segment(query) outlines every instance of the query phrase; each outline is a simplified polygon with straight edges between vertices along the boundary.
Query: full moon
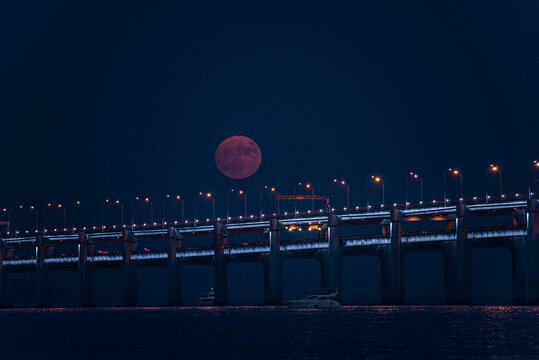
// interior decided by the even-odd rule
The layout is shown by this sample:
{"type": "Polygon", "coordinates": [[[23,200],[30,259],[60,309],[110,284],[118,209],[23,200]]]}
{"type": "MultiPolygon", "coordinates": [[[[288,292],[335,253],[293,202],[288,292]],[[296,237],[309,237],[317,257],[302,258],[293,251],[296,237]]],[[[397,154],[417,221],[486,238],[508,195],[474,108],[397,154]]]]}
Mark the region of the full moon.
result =
{"type": "Polygon", "coordinates": [[[250,138],[243,136],[232,136],[221,142],[216,151],[215,158],[216,164],[219,170],[226,176],[233,179],[244,179],[254,174],[259,168],[261,161],[261,152],[257,144],[250,138]]]}

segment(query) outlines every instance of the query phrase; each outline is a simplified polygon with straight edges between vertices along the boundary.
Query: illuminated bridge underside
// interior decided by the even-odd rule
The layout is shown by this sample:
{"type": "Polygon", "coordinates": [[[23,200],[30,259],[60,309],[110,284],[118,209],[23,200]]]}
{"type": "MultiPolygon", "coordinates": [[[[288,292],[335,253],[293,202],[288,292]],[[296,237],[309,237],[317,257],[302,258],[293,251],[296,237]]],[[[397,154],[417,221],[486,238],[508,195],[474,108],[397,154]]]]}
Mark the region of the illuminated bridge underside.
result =
{"type": "MultiPolygon", "coordinates": [[[[500,239],[527,236],[527,229],[510,229],[508,230],[493,230],[473,232],[468,232],[468,239],[500,239]]],[[[305,250],[328,249],[328,242],[320,241],[301,241],[281,245],[280,250],[293,257],[295,252],[300,252],[305,250]]],[[[441,234],[415,235],[413,236],[402,236],[402,244],[408,244],[447,241],[452,241],[456,240],[456,233],[443,233],[441,234]]],[[[388,237],[378,237],[353,239],[353,237],[343,237],[343,247],[349,248],[378,245],[390,245],[392,240],[388,237]]],[[[231,246],[224,249],[224,254],[229,255],[256,254],[261,255],[270,252],[269,245],[253,245],[251,246],[231,246]]],[[[196,249],[178,251],[176,257],[182,260],[193,258],[212,258],[215,251],[211,248],[196,249]]],[[[136,262],[141,262],[166,260],[168,255],[167,252],[149,252],[142,254],[136,254],[132,255],[132,259],[136,262]]],[[[122,255],[97,255],[88,257],[88,261],[98,265],[101,263],[116,263],[120,264],[122,261],[122,255]]],[[[44,261],[49,264],[77,264],[79,259],[74,256],[69,257],[50,257],[44,261]]],[[[19,265],[36,265],[36,259],[15,259],[13,260],[5,260],[4,265],[15,267],[19,265]]]]}

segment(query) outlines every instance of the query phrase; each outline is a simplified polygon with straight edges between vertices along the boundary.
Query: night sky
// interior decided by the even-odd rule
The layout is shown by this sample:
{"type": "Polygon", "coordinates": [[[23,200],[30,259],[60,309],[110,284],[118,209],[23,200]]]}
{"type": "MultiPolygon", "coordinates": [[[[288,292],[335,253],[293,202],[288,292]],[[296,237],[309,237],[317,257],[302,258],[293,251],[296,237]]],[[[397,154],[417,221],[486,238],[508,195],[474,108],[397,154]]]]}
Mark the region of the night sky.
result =
{"type": "MultiPolygon", "coordinates": [[[[224,217],[226,189],[241,188],[248,194],[250,214],[259,212],[258,190],[268,184],[289,195],[297,182],[310,182],[319,194],[328,195],[331,178],[345,179],[351,183],[351,205],[366,205],[366,180],[374,174],[384,177],[387,202],[404,202],[404,176],[412,170],[422,174],[425,200],[443,199],[442,173],[449,167],[462,169],[465,197],[499,192],[497,178],[487,173],[488,164],[495,163],[502,167],[504,193],[528,192],[528,164],[538,158],[539,110],[539,3],[535,1],[504,2],[500,1],[424,2],[380,1],[344,2],[310,1],[281,2],[135,1],[52,2],[12,0],[0,2],[0,103],[2,162],[0,208],[80,201],[87,205],[88,222],[101,199],[112,198],[129,203],[136,195],[160,199],[166,194],[181,194],[185,199],[186,218],[192,218],[193,196],[200,191],[216,193],[216,214],[224,217]],[[256,175],[244,180],[229,180],[218,171],[213,158],[220,141],[235,135],[249,136],[262,150],[262,163],[256,175]]],[[[482,296],[506,296],[511,271],[496,272],[499,266],[510,269],[509,254],[486,251],[476,255],[474,285],[482,296]]],[[[440,287],[441,258],[415,254],[408,260],[410,271],[440,287]]],[[[312,263],[285,265],[285,273],[298,279],[285,282],[285,296],[302,283],[302,274],[312,282],[312,263]]],[[[355,272],[377,268],[367,260],[345,260],[345,285],[353,283],[355,272]]],[[[436,295],[443,290],[419,286],[410,297],[436,295]]],[[[448,179],[449,198],[458,196],[457,180],[448,179]]],[[[344,206],[345,191],[336,189],[335,204],[344,206]]],[[[240,216],[242,203],[235,199],[230,208],[240,216]]],[[[245,282],[259,288],[260,282],[244,274],[245,282]]],[[[410,200],[418,201],[418,188],[411,186],[410,200]]],[[[203,216],[210,214],[209,204],[199,203],[203,216]]],[[[270,211],[268,196],[264,212],[270,211]]]]}

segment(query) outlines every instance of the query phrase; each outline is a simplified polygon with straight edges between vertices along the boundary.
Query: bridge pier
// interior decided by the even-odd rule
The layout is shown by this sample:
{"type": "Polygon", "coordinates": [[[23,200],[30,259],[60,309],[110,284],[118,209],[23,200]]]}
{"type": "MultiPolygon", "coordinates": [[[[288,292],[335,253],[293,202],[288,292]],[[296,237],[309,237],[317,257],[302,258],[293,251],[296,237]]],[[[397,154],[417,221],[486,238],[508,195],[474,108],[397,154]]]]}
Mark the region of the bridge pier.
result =
{"type": "Polygon", "coordinates": [[[180,261],[177,257],[177,251],[181,246],[181,236],[177,230],[173,227],[169,227],[167,232],[169,242],[167,263],[168,271],[168,306],[180,306],[182,303],[181,272],[180,261]]]}
{"type": "Polygon", "coordinates": [[[468,222],[467,220],[468,210],[462,202],[457,204],[456,213],[456,241],[448,246],[448,251],[445,255],[444,263],[445,271],[445,290],[446,304],[462,305],[471,304],[471,253],[472,247],[470,242],[467,237],[468,233],[468,222]]]}
{"type": "Polygon", "coordinates": [[[224,254],[224,248],[227,244],[227,233],[226,228],[223,227],[221,223],[215,223],[214,228],[214,277],[215,299],[215,305],[228,305],[227,279],[227,260],[224,254]]]}
{"type": "Polygon", "coordinates": [[[84,232],[79,232],[78,243],[78,253],[79,291],[79,307],[92,307],[95,305],[94,294],[94,285],[92,273],[92,267],[88,260],[88,256],[93,254],[93,243],[84,232]]]}
{"type": "Polygon", "coordinates": [[[136,249],[137,241],[132,232],[123,229],[122,235],[123,245],[122,268],[122,298],[123,296],[122,305],[125,306],[136,306],[138,302],[137,299],[137,292],[136,269],[134,262],[132,259],[132,252],[136,249]]]}
{"type": "Polygon", "coordinates": [[[339,219],[336,214],[331,213],[328,218],[328,248],[325,261],[326,269],[322,275],[324,287],[337,289],[338,294],[337,299],[342,302],[342,272],[343,248],[340,242],[338,232],[338,226],[339,219]]]}
{"type": "Polygon", "coordinates": [[[401,246],[401,236],[402,232],[401,227],[401,214],[398,209],[394,208],[391,211],[391,218],[390,229],[391,243],[390,248],[386,250],[381,262],[382,266],[381,276],[382,278],[382,304],[395,305],[400,304],[404,304],[404,263],[403,259],[404,257],[401,246]]]}
{"type": "Polygon", "coordinates": [[[269,305],[278,305],[282,303],[283,299],[283,272],[282,255],[280,249],[280,231],[281,225],[277,219],[273,218],[270,222],[269,242],[270,248],[268,265],[264,269],[265,273],[264,280],[267,281],[267,285],[265,284],[264,304],[269,305]]]}
{"type": "Polygon", "coordinates": [[[48,244],[48,239],[41,234],[38,234],[36,240],[36,275],[37,303],[37,307],[52,307],[53,303],[50,275],[50,270],[48,265],[45,261],[46,257],[52,252],[52,245],[48,244]]]}
{"type": "Polygon", "coordinates": [[[8,272],[3,263],[7,255],[8,250],[4,243],[2,239],[0,239],[0,308],[12,308],[11,285],[11,280],[8,272]]]}
{"type": "Polygon", "coordinates": [[[526,250],[526,238],[518,238],[514,240],[514,247],[511,251],[512,259],[512,275],[513,297],[513,304],[518,305],[523,305],[527,304],[527,264],[526,257],[528,256],[526,250]]]}
{"type": "Polygon", "coordinates": [[[528,274],[528,303],[532,305],[539,305],[539,225],[539,216],[537,216],[537,201],[534,197],[528,200],[526,212],[527,212],[527,229],[526,244],[527,254],[526,258],[528,274]]]}

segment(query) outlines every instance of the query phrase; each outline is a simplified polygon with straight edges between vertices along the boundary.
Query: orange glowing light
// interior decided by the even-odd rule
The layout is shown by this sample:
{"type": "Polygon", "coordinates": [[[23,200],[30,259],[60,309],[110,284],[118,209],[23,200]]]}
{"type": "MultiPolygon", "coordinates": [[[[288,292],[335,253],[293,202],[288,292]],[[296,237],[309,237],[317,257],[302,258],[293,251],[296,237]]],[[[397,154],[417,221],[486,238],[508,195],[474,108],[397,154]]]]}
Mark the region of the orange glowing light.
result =
{"type": "Polygon", "coordinates": [[[494,171],[494,172],[499,170],[499,167],[496,165],[491,164],[490,166],[492,171],[494,171]]]}
{"type": "Polygon", "coordinates": [[[453,170],[453,174],[458,175],[459,173],[459,171],[457,170],[453,170]]]}
{"type": "Polygon", "coordinates": [[[243,194],[243,190],[239,190],[239,193],[240,195],[243,194]]]}
{"type": "Polygon", "coordinates": [[[109,199],[106,199],[105,202],[108,203],[109,203],[109,199]]]}
{"type": "Polygon", "coordinates": [[[170,198],[170,195],[168,194],[165,196],[168,198],[170,198]]]}
{"type": "Polygon", "coordinates": [[[33,210],[36,208],[34,206],[30,206],[30,209],[33,210]]]}
{"type": "Polygon", "coordinates": [[[20,205],[19,208],[22,209],[23,207],[23,205],[20,205]]]}
{"type": "Polygon", "coordinates": [[[178,195],[177,194],[176,199],[180,199],[180,195],[178,195]]]}
{"type": "Polygon", "coordinates": [[[381,178],[377,176],[376,177],[374,176],[371,177],[373,178],[375,182],[381,182],[381,178]]]}
{"type": "Polygon", "coordinates": [[[5,208],[3,208],[2,211],[5,212],[8,210],[5,208]]]}
{"type": "Polygon", "coordinates": [[[78,201],[77,200],[76,205],[80,205],[80,201],[78,201]]]}
{"type": "Polygon", "coordinates": [[[418,179],[417,178],[419,177],[418,174],[414,174],[414,178],[418,179]]]}
{"type": "Polygon", "coordinates": [[[212,194],[210,193],[206,193],[206,197],[208,197],[208,198],[212,196],[212,194]]]}
{"type": "Polygon", "coordinates": [[[345,185],[346,182],[343,180],[341,182],[342,185],[345,185]]]}
{"type": "Polygon", "coordinates": [[[149,202],[149,198],[147,196],[145,199],[146,202],[149,202]]]}
{"type": "Polygon", "coordinates": [[[310,188],[312,186],[310,184],[306,184],[306,188],[310,188]]]}
{"type": "Polygon", "coordinates": [[[274,186],[273,188],[272,186],[271,191],[274,192],[275,190],[274,186]]]}
{"type": "Polygon", "coordinates": [[[62,204],[58,204],[57,206],[58,208],[62,208],[63,205],[62,204]]]}
{"type": "Polygon", "coordinates": [[[116,200],[115,203],[118,204],[121,202],[118,200],[116,200]]]}
{"type": "Polygon", "coordinates": [[[51,207],[51,203],[48,203],[47,206],[50,207],[51,207]]]}
{"type": "Polygon", "coordinates": [[[337,181],[337,179],[333,179],[333,182],[336,183],[337,181]]]}

